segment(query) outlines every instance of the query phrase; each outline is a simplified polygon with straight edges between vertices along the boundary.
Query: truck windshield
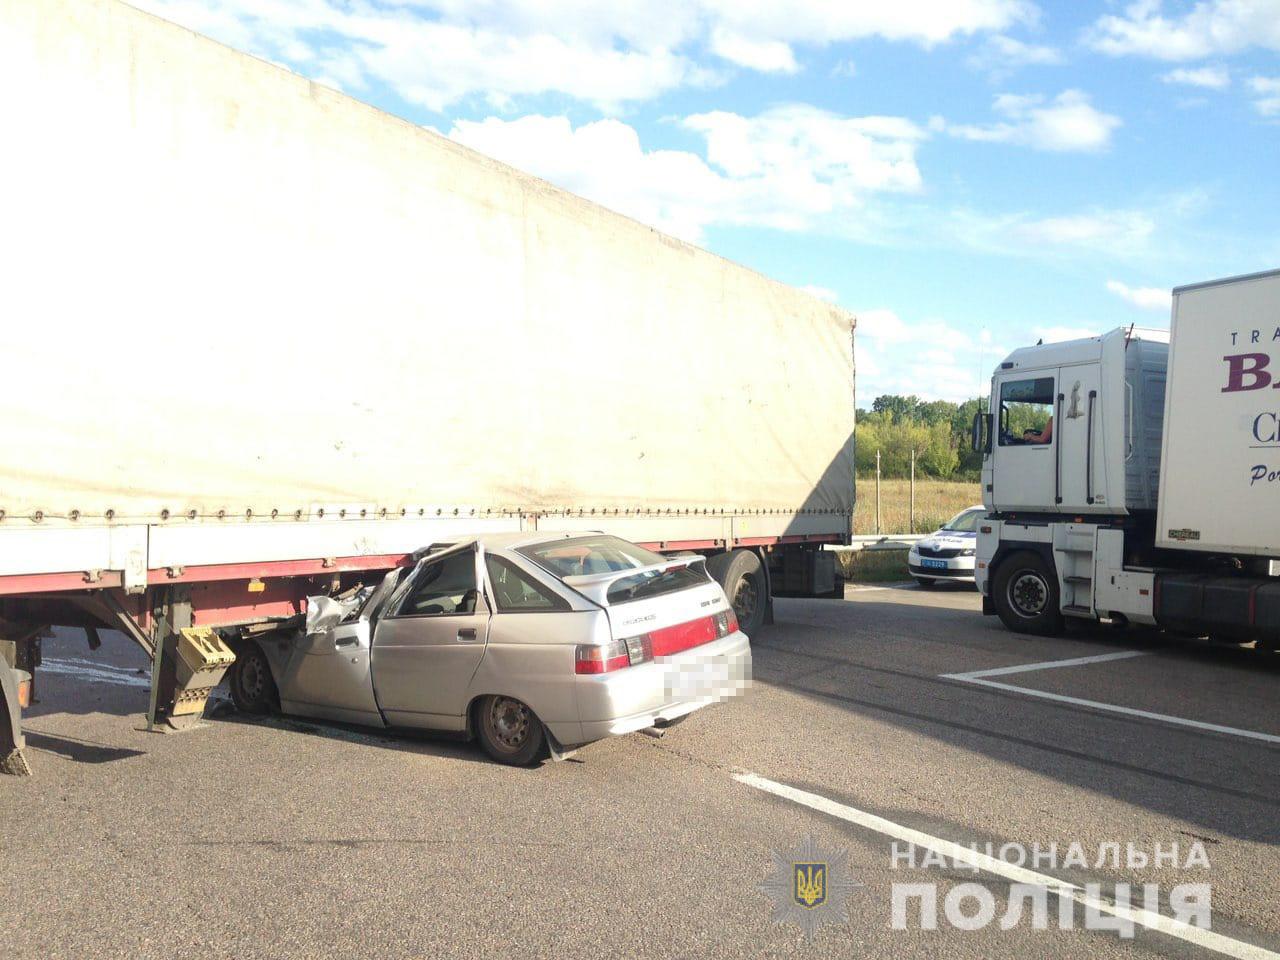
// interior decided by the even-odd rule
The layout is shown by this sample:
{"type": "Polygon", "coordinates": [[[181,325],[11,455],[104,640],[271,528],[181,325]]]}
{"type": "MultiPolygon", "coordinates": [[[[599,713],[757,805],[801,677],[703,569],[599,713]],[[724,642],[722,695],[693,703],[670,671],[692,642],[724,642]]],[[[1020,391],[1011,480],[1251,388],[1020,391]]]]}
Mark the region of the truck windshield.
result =
{"type": "Polygon", "coordinates": [[[1050,442],[1054,392],[1054,380],[1051,376],[1041,378],[1005,381],[1000,386],[1000,401],[999,442],[1000,446],[1023,445],[1038,445],[1050,442]]]}

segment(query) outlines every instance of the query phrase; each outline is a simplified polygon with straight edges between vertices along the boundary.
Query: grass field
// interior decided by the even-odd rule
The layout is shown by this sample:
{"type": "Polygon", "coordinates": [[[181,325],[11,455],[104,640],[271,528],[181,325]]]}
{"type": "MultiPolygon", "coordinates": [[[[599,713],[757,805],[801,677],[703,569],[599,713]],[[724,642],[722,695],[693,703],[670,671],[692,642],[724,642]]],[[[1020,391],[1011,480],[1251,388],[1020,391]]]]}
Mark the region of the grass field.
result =
{"type": "Polygon", "coordinates": [[[904,479],[886,479],[880,481],[880,529],[876,528],[876,483],[873,475],[870,479],[858,477],[853,532],[858,535],[880,533],[930,533],[964,508],[981,503],[980,484],[974,483],[927,480],[917,480],[915,486],[915,517],[914,530],[910,529],[909,481],[904,479]]]}

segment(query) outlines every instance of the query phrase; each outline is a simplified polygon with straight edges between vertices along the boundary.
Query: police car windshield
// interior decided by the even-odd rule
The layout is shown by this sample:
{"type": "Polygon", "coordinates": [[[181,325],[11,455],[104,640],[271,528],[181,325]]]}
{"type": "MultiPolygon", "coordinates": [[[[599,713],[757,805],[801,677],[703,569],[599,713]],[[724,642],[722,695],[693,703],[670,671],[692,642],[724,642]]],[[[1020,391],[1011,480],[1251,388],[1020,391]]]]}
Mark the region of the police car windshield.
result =
{"type": "Polygon", "coordinates": [[[981,509],[969,509],[958,514],[945,524],[942,529],[951,532],[976,532],[978,522],[985,514],[985,508],[981,509]]]}

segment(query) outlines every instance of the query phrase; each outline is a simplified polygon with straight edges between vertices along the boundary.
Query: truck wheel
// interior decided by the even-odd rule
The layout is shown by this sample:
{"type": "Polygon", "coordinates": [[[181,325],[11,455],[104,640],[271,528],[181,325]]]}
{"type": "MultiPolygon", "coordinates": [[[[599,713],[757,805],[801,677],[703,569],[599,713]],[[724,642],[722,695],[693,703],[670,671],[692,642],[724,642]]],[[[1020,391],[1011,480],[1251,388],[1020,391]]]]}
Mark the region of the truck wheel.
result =
{"type": "Polygon", "coordinates": [[[256,642],[250,641],[237,645],[236,659],[229,672],[228,683],[232,699],[237,709],[244,713],[261,715],[273,712],[278,702],[277,690],[266,656],[256,642]]]}
{"type": "Polygon", "coordinates": [[[717,554],[707,560],[707,570],[722,587],[732,606],[740,628],[749,637],[754,636],[764,622],[768,599],[768,591],[763,567],[758,556],[751,550],[739,549],[727,553],[717,554]]]}
{"type": "Polygon", "coordinates": [[[475,730],[482,746],[492,759],[502,764],[522,766],[529,765],[539,758],[547,743],[542,723],[527,705],[511,697],[489,695],[477,701],[475,730]]]}
{"type": "Polygon", "coordinates": [[[1059,593],[1056,574],[1036,552],[1019,550],[1002,561],[993,578],[992,599],[1001,620],[1010,631],[1045,636],[1056,636],[1062,633],[1064,624],[1059,602],[1059,593]]]}

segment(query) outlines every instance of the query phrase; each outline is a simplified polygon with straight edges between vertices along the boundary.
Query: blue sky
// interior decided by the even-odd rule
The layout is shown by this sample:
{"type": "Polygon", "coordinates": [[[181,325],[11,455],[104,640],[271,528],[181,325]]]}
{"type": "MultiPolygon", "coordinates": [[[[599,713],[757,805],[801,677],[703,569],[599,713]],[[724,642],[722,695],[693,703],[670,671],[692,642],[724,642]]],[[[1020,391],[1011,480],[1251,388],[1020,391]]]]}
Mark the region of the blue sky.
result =
{"type": "Polygon", "coordinates": [[[136,5],[273,61],[791,284],[806,287],[859,313],[859,405],[886,391],[957,400],[974,395],[1001,355],[1016,346],[1124,325],[1167,326],[1170,286],[1280,265],[1280,0],[1039,4],[1024,0],[788,0],[133,0],[136,5]]]}

